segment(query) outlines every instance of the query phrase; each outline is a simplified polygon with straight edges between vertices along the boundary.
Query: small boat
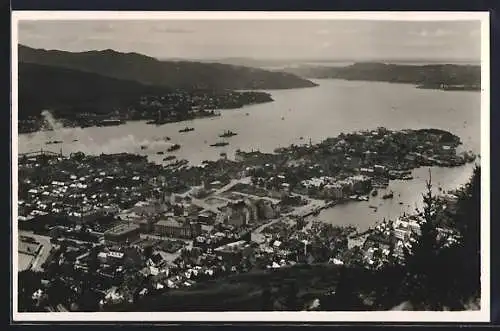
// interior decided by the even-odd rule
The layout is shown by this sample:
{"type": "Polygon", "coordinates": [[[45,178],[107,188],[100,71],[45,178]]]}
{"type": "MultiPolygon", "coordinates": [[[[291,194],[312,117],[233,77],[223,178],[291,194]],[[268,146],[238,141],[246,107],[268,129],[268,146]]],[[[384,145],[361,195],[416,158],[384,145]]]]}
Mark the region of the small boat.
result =
{"type": "Polygon", "coordinates": [[[166,136],[166,137],[163,138],[164,141],[170,141],[171,139],[171,138],[166,136]]]}
{"type": "Polygon", "coordinates": [[[403,202],[399,202],[400,205],[403,205],[403,202]]]}
{"type": "Polygon", "coordinates": [[[159,155],[163,155],[165,153],[163,151],[159,151],[155,154],[159,155]]]}
{"type": "Polygon", "coordinates": [[[226,142],[218,142],[210,145],[212,147],[220,147],[225,146],[230,144],[226,142]]]}
{"type": "Polygon", "coordinates": [[[304,138],[302,136],[298,139],[303,140],[304,138]]]}
{"type": "Polygon", "coordinates": [[[166,150],[169,152],[175,151],[181,148],[182,147],[178,144],[175,144],[171,146],[166,150]]]}
{"type": "Polygon", "coordinates": [[[222,134],[221,134],[218,136],[224,138],[227,137],[231,137],[236,135],[238,134],[229,130],[226,131],[222,134]]]}
{"type": "Polygon", "coordinates": [[[168,155],[170,156],[165,156],[167,157],[163,158],[163,161],[170,161],[176,159],[176,156],[172,155],[168,155]]]}
{"type": "Polygon", "coordinates": [[[141,148],[141,150],[143,150],[147,149],[147,146],[146,145],[142,145],[141,148]]]}
{"type": "Polygon", "coordinates": [[[53,144],[60,144],[64,142],[59,140],[54,140],[52,141],[48,141],[45,143],[46,145],[53,144]]]}
{"type": "Polygon", "coordinates": [[[406,175],[401,179],[406,180],[412,180],[413,178],[414,177],[410,175],[406,175]]]}
{"type": "Polygon", "coordinates": [[[373,205],[369,205],[369,208],[376,209],[379,207],[373,205]]]}
{"type": "Polygon", "coordinates": [[[281,118],[281,120],[284,120],[285,119],[283,115],[281,118]]]}
{"type": "Polygon", "coordinates": [[[185,127],[185,128],[178,131],[181,133],[182,133],[194,131],[194,128],[185,127]]]}
{"type": "Polygon", "coordinates": [[[384,199],[392,199],[394,195],[392,191],[390,193],[386,194],[385,194],[381,197],[384,199]]]}
{"type": "Polygon", "coordinates": [[[244,114],[247,116],[249,116],[249,113],[244,114]]]}
{"type": "Polygon", "coordinates": [[[73,142],[77,142],[79,140],[77,139],[73,139],[73,142]]]}

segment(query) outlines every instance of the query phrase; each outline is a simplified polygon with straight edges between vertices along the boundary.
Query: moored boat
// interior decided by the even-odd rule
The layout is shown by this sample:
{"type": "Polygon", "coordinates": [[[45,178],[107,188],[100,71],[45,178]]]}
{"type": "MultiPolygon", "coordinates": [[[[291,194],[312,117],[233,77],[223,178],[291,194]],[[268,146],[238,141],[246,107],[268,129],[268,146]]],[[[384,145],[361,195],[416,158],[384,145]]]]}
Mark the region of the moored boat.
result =
{"type": "Polygon", "coordinates": [[[218,136],[224,138],[227,137],[231,137],[236,135],[238,134],[230,130],[225,131],[223,134],[221,134],[218,136]]]}
{"type": "Polygon", "coordinates": [[[225,146],[230,144],[226,142],[216,142],[216,143],[209,145],[212,147],[220,147],[225,146]]]}
{"type": "Polygon", "coordinates": [[[194,128],[186,127],[185,128],[178,131],[181,133],[182,133],[194,131],[194,128]]]}
{"type": "Polygon", "coordinates": [[[182,147],[178,144],[175,144],[171,146],[166,150],[169,152],[175,151],[180,149],[182,147]]]}

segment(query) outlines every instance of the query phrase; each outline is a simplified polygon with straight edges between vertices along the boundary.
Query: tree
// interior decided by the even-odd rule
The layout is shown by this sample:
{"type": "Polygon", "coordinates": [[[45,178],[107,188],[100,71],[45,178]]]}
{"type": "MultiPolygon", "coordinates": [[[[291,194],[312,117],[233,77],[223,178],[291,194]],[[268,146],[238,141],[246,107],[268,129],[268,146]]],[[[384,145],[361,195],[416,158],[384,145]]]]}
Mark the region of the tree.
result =
{"type": "Polygon", "coordinates": [[[414,236],[415,240],[411,248],[405,252],[407,273],[406,285],[411,299],[416,306],[423,305],[424,310],[429,302],[431,310],[435,310],[439,309],[438,303],[439,299],[437,296],[441,289],[436,287],[433,281],[437,279],[434,276],[440,268],[437,264],[437,252],[439,248],[437,241],[436,216],[436,199],[432,192],[432,180],[430,170],[429,173],[429,179],[426,184],[427,191],[423,196],[424,206],[422,214],[419,219],[420,233],[414,236]]]}
{"type": "Polygon", "coordinates": [[[88,271],[91,275],[96,273],[100,265],[99,259],[98,256],[98,249],[96,248],[92,248],[89,253],[88,260],[88,271]]]}
{"type": "Polygon", "coordinates": [[[30,271],[32,270],[26,270],[18,273],[18,312],[31,312],[36,311],[35,303],[32,297],[34,292],[41,288],[41,273],[30,271]]]}
{"type": "Polygon", "coordinates": [[[357,268],[353,267],[348,267],[341,265],[339,272],[339,280],[336,287],[335,293],[332,295],[330,295],[321,300],[321,305],[324,310],[331,311],[346,311],[355,310],[358,305],[359,300],[357,296],[356,282],[354,280],[352,276],[352,272],[357,268]]]}
{"type": "Polygon", "coordinates": [[[296,284],[295,281],[291,281],[286,285],[285,290],[285,298],[284,305],[286,310],[295,311],[300,310],[300,308],[298,300],[298,289],[296,284]]]}
{"type": "Polygon", "coordinates": [[[461,285],[465,295],[472,296],[479,295],[480,287],[480,232],[481,200],[481,167],[476,167],[473,172],[472,179],[459,194],[457,213],[455,222],[461,236],[460,249],[460,273],[463,277],[463,281],[461,285]]]}
{"type": "Polygon", "coordinates": [[[273,307],[273,300],[272,293],[271,289],[270,284],[266,283],[262,291],[262,310],[265,311],[271,311],[273,307]]]}
{"type": "Polygon", "coordinates": [[[150,259],[153,255],[153,246],[149,245],[148,245],[144,247],[144,256],[146,260],[150,259]]]}
{"type": "Polygon", "coordinates": [[[394,227],[392,222],[390,222],[389,244],[389,249],[388,262],[391,267],[397,263],[397,259],[395,251],[396,240],[394,227]]]}
{"type": "Polygon", "coordinates": [[[99,298],[94,290],[89,287],[87,287],[83,289],[83,293],[79,296],[78,301],[79,311],[88,312],[94,312],[99,311],[99,298]]]}

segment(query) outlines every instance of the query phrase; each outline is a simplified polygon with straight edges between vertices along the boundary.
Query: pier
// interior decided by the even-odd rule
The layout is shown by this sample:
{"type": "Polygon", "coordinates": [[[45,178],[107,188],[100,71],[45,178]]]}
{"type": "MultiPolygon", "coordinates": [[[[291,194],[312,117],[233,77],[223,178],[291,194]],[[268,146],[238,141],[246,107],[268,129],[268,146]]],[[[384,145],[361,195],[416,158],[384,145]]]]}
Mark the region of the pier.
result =
{"type": "Polygon", "coordinates": [[[304,218],[311,216],[317,216],[322,210],[327,209],[333,207],[339,203],[336,201],[331,201],[333,202],[329,202],[322,206],[314,208],[309,211],[308,211],[301,215],[298,216],[304,218]]]}

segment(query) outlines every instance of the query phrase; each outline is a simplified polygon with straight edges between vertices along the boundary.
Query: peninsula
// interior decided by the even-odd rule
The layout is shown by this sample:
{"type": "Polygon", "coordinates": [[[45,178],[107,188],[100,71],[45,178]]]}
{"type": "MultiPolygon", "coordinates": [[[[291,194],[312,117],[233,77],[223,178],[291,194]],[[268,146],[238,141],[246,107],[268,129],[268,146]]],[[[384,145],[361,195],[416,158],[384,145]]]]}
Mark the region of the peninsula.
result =
{"type": "Polygon", "coordinates": [[[238,92],[234,90],[254,90],[300,88],[317,86],[317,84],[289,73],[275,72],[239,66],[211,63],[165,61],[134,53],[122,53],[110,50],[75,53],[55,50],[50,51],[19,45],[19,133],[25,133],[40,130],[43,126],[42,110],[50,110],[55,118],[62,121],[65,126],[74,127],[100,126],[105,119],[109,123],[122,123],[128,120],[146,120],[156,124],[161,124],[217,115],[214,109],[231,109],[240,108],[246,105],[273,101],[269,93],[254,91],[238,92]]]}

